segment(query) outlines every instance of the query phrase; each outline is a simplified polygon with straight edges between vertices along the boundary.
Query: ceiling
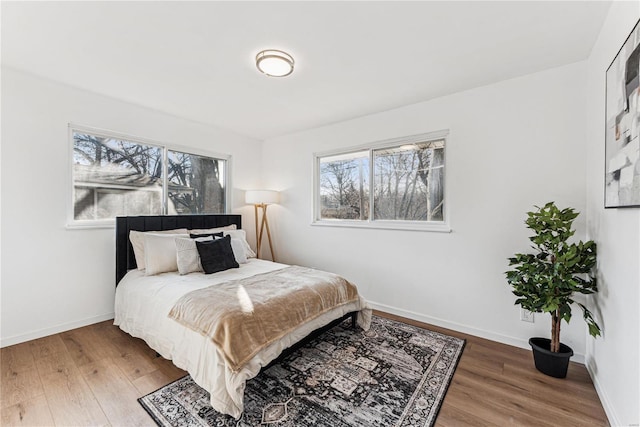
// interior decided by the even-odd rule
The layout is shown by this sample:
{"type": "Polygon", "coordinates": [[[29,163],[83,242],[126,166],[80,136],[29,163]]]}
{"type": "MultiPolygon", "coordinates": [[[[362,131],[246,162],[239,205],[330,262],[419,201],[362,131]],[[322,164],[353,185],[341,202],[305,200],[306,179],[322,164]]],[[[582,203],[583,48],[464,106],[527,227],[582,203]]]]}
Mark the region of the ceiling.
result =
{"type": "Polygon", "coordinates": [[[585,1],[417,2],[2,2],[2,64],[67,84],[260,139],[264,139],[415,103],[490,83],[586,59],[604,21],[610,2],[585,1]],[[296,69],[288,78],[269,78],[257,72],[254,60],[257,51],[268,48],[284,49],[295,57],[296,69]]]}

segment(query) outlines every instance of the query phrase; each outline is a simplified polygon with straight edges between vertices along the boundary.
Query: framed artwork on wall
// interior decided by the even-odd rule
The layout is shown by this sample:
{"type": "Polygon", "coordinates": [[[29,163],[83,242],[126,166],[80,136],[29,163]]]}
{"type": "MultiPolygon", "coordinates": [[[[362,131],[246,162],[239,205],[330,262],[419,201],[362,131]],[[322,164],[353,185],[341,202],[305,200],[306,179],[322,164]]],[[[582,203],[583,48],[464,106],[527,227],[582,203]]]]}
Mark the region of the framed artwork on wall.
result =
{"type": "Polygon", "coordinates": [[[606,71],[606,108],[605,155],[605,208],[632,207],[640,207],[640,25],[639,20],[606,71]]]}

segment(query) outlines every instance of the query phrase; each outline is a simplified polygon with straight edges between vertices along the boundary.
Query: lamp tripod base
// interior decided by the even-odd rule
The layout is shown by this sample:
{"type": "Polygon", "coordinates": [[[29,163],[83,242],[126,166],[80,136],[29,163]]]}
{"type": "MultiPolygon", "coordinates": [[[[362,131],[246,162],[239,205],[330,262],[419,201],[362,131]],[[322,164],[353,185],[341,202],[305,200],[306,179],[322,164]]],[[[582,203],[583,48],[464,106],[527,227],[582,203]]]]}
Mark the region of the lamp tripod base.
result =
{"type": "Polygon", "coordinates": [[[256,256],[260,258],[261,244],[262,238],[266,229],[266,233],[272,260],[275,262],[275,256],[273,248],[271,236],[267,216],[267,204],[254,204],[255,214],[255,219],[256,241],[256,256]],[[262,212],[261,219],[258,219],[259,215],[259,208],[262,212]],[[258,228],[258,222],[260,222],[260,226],[258,228]]]}

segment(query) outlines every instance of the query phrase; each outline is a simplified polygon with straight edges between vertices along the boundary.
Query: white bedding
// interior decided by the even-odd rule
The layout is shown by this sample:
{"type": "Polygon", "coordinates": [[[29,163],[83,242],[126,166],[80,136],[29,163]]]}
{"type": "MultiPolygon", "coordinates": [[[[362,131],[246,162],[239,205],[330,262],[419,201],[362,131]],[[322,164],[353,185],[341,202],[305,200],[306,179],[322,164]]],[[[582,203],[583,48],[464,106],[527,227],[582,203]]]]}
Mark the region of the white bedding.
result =
{"type": "MultiPolygon", "coordinates": [[[[179,324],[167,316],[172,307],[181,296],[194,290],[224,282],[280,269],[288,265],[251,258],[247,264],[241,264],[241,268],[228,270],[210,275],[196,273],[180,276],[177,271],[153,276],[145,276],[143,271],[131,270],[122,280],[116,288],[114,324],[131,335],[145,340],[147,344],[165,358],[172,360],[176,366],[187,371],[196,383],[211,393],[211,403],[214,409],[237,418],[242,414],[245,383],[280,354],[283,350],[306,336],[314,330],[347,313],[361,309],[359,303],[348,304],[326,313],[299,328],[262,350],[238,372],[233,372],[227,367],[217,348],[210,339],[179,324]]],[[[357,322],[364,327],[368,327],[371,316],[371,309],[360,311],[357,322]]]]}

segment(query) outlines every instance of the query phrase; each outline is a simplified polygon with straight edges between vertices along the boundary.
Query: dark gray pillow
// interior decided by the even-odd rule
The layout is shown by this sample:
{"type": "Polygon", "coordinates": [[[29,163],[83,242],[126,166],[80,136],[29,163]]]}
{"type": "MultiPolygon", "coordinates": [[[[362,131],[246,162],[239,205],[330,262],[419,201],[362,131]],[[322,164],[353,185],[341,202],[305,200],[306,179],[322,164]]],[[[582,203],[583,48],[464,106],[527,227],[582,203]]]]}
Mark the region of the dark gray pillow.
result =
{"type": "Polygon", "coordinates": [[[200,256],[201,264],[206,275],[234,268],[239,268],[239,264],[236,262],[231,245],[231,236],[226,236],[222,238],[210,241],[196,241],[197,250],[200,256]]]}
{"type": "Polygon", "coordinates": [[[194,239],[197,238],[209,237],[210,236],[214,238],[214,239],[221,238],[224,236],[223,232],[217,232],[217,233],[197,234],[189,234],[190,238],[194,239]]]}

